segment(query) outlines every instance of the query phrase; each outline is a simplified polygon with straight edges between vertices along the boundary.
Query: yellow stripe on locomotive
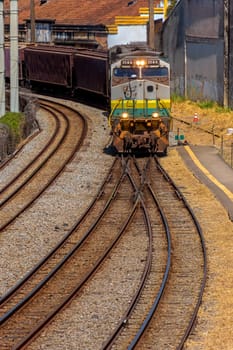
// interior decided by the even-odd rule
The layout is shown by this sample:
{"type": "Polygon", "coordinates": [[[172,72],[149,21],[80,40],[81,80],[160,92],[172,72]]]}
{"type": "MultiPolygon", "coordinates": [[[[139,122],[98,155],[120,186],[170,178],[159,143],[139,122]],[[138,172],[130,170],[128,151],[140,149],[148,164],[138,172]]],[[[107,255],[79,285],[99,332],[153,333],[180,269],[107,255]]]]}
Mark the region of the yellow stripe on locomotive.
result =
{"type": "Polygon", "coordinates": [[[117,117],[121,116],[123,112],[126,112],[135,117],[141,117],[145,116],[152,115],[153,112],[158,111],[159,111],[160,115],[163,116],[168,116],[171,106],[171,100],[169,99],[157,100],[131,100],[119,99],[117,100],[111,100],[111,106],[112,116],[117,117]]]}

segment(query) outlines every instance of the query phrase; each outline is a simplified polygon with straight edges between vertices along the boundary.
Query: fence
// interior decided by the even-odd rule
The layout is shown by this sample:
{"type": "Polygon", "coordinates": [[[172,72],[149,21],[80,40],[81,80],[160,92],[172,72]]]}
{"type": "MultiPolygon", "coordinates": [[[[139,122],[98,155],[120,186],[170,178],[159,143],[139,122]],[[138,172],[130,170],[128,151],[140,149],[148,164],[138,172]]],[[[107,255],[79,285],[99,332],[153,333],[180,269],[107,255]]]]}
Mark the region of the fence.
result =
{"type": "Polygon", "coordinates": [[[221,136],[221,140],[220,153],[221,156],[229,166],[233,168],[233,133],[228,133],[226,134],[221,136]]]}

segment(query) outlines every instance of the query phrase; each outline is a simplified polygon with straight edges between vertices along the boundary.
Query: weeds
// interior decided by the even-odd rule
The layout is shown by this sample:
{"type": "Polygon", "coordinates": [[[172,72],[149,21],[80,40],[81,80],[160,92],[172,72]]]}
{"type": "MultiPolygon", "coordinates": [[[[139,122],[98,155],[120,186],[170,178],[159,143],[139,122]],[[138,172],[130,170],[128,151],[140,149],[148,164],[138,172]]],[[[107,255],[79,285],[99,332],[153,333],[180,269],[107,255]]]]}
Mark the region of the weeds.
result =
{"type": "Polygon", "coordinates": [[[184,96],[176,95],[178,94],[173,94],[171,97],[172,102],[180,103],[186,101],[185,97],[184,96]]]}
{"type": "Polygon", "coordinates": [[[7,112],[5,115],[6,116],[1,117],[0,122],[1,123],[7,125],[11,132],[14,136],[20,139],[21,137],[22,125],[24,124],[25,120],[24,114],[20,113],[7,112]]]}

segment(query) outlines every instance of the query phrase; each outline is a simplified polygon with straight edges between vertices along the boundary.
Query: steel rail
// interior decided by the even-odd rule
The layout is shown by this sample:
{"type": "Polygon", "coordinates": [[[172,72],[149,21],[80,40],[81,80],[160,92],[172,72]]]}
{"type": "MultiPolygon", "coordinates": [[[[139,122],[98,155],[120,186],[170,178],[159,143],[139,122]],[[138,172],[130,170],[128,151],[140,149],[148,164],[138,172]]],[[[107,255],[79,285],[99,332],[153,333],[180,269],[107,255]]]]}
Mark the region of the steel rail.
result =
{"type": "MultiPolygon", "coordinates": [[[[37,194],[34,198],[30,201],[17,213],[9,220],[3,224],[0,228],[0,232],[4,229],[16,219],[20,214],[31,206],[34,202],[54,181],[61,173],[64,169],[66,165],[70,162],[79,148],[80,148],[87,133],[87,122],[85,118],[80,114],[79,114],[83,124],[83,130],[81,136],[70,155],[63,164],[59,167],[55,173],[46,184],[37,194]]],[[[74,112],[76,113],[78,112],[69,107],[62,105],[65,108],[74,112]]],[[[29,180],[33,179],[31,178],[36,175],[36,170],[35,173],[30,176],[29,180]]],[[[51,153],[53,154],[60,148],[58,148],[51,153]]],[[[40,165],[38,171],[42,168],[42,165],[40,165]]],[[[12,198],[15,194],[13,193],[11,197],[12,198]]],[[[22,184],[22,187],[26,185],[22,184]]],[[[52,108],[53,107],[51,105],[50,108],[52,108]]],[[[56,109],[54,106],[53,108],[56,109]]],[[[58,112],[60,113],[59,109],[58,112]]],[[[63,136],[66,137],[66,135],[63,136]]],[[[49,159],[46,160],[49,161],[49,159]]]]}
{"type": "MultiPolygon", "coordinates": [[[[117,192],[123,180],[124,174],[122,174],[109,197],[106,203],[99,216],[87,231],[85,235],[73,247],[60,261],[50,272],[38,285],[34,287],[32,291],[10,310],[2,316],[0,318],[0,325],[7,321],[7,319],[13,315],[17,311],[22,307],[41,289],[70,258],[80,247],[94,229],[95,229],[99,222],[105,214],[111,203],[114,199],[117,192]]],[[[53,258],[53,256],[77,228],[81,223],[86,215],[90,212],[97,199],[94,199],[91,206],[87,210],[79,220],[72,228],[68,233],[50,253],[33,269],[26,276],[26,277],[4,296],[1,300],[2,304],[4,302],[11,296],[18,291],[18,289],[34,275],[49,259],[53,258]]],[[[97,193],[97,198],[99,195],[97,193]]]]}
{"type": "MultiPolygon", "coordinates": [[[[122,236],[128,226],[132,220],[132,219],[135,214],[138,207],[138,201],[136,201],[133,206],[132,209],[117,235],[99,259],[94,265],[92,269],[83,277],[81,282],[79,283],[70,295],[66,297],[60,305],[55,309],[42,321],[35,327],[33,331],[29,334],[16,345],[12,348],[17,350],[22,348],[36,336],[37,336],[44,326],[48,324],[54,316],[70,302],[79,291],[89,279],[97,270],[106,258],[122,236]]],[[[86,235],[89,235],[99,222],[102,218],[98,218],[94,224],[90,227],[86,235]]],[[[105,211],[107,210],[111,202],[116,196],[112,196],[109,198],[109,202],[106,206],[105,211]]],[[[84,238],[76,245],[76,250],[78,247],[80,245],[84,238]]],[[[121,174],[121,182],[125,175],[125,174],[121,174]]],[[[105,213],[102,213],[101,216],[102,217],[105,213]]],[[[75,251],[75,247],[73,250],[75,251]]]]}
{"type": "MultiPolygon", "coordinates": [[[[10,181],[6,184],[2,190],[0,188],[0,194],[4,193],[12,184],[22,176],[26,169],[27,171],[37,160],[39,156],[41,156],[52,143],[54,140],[58,131],[60,128],[59,120],[57,116],[53,114],[51,114],[55,119],[56,124],[55,129],[52,134],[48,141],[36,156],[36,157],[29,162],[26,167],[25,167],[10,181]]],[[[50,112],[51,111],[44,106],[42,104],[40,108],[50,112]]],[[[24,146],[20,148],[20,150],[17,151],[17,155],[20,151],[25,145],[24,146]]],[[[9,161],[12,160],[13,157],[9,159],[9,161]]]]}
{"type": "MultiPolygon", "coordinates": [[[[22,169],[12,180],[7,183],[1,191],[0,189],[0,196],[22,176],[24,176],[26,171],[30,169],[30,167],[32,167],[34,163],[38,162],[38,159],[45,153],[55,140],[58,133],[61,128],[61,124],[58,117],[57,116],[50,108],[42,107],[42,108],[48,112],[53,116],[56,121],[56,126],[51,138],[49,140],[41,150],[31,162],[27,164],[27,166],[22,169]]],[[[60,143],[63,141],[67,134],[68,130],[68,119],[64,116],[65,117],[66,125],[65,131],[59,143],[46,157],[39,165],[30,175],[30,176],[21,183],[14,192],[2,201],[0,201],[0,208],[4,206],[7,202],[8,201],[14,197],[14,195],[22,189],[44,165],[57,150],[60,146],[60,143]]]]}
{"type": "Polygon", "coordinates": [[[32,269],[16,284],[6,293],[0,298],[0,306],[6,302],[12,295],[16,293],[16,291],[22,287],[30,278],[33,275],[50,259],[67,240],[72,234],[82,223],[82,222],[92,209],[95,204],[103,192],[105,184],[108,182],[115,165],[117,161],[116,157],[110,169],[108,174],[102,183],[102,184],[97,194],[92,201],[85,212],[82,215],[79,219],[67,233],[50,252],[42,259],[41,259],[39,263],[35,265],[33,269],[32,269]]]}
{"type": "Polygon", "coordinates": [[[150,185],[148,183],[147,186],[156,205],[160,214],[165,230],[166,237],[167,241],[167,260],[164,274],[163,276],[161,285],[158,293],[155,299],[153,304],[150,309],[140,328],[135,336],[133,340],[128,347],[128,350],[131,350],[135,348],[144,333],[148,327],[153,316],[156,311],[165,289],[169,274],[171,265],[171,236],[169,226],[166,217],[160,204],[157,198],[150,185]]]}
{"type": "Polygon", "coordinates": [[[191,207],[183,195],[169,175],[165,172],[164,168],[161,165],[157,157],[154,157],[157,167],[161,170],[163,174],[166,174],[166,177],[170,183],[171,183],[175,190],[178,196],[183,202],[192,218],[197,230],[200,240],[203,253],[203,275],[201,283],[201,285],[197,301],[191,318],[184,334],[177,348],[177,350],[182,350],[185,343],[188,338],[197,318],[197,314],[201,304],[207,280],[207,270],[208,266],[207,261],[207,252],[206,248],[205,239],[200,225],[191,207]]]}
{"type": "Polygon", "coordinates": [[[122,329],[128,322],[139,300],[141,294],[144,288],[149,275],[152,262],[152,230],[148,213],[142,195],[142,190],[144,186],[147,186],[157,207],[161,217],[165,230],[166,237],[167,241],[167,249],[168,253],[165,271],[163,276],[160,288],[155,301],[143,323],[130,345],[128,349],[134,348],[145,331],[148,326],[151,319],[158,305],[164,291],[168,277],[170,269],[171,263],[171,237],[168,223],[165,215],[160,205],[158,200],[149,184],[147,184],[146,174],[151,160],[151,156],[148,160],[142,172],[136,161],[134,156],[134,163],[141,178],[141,182],[140,189],[138,189],[129,171],[128,172],[129,177],[135,188],[137,195],[136,201],[139,201],[143,209],[144,214],[148,229],[149,241],[149,246],[147,260],[145,265],[144,272],[142,277],[138,288],[135,294],[132,299],[128,308],[121,320],[117,326],[114,331],[105,343],[102,348],[102,350],[109,350],[113,345],[115,340],[119,335],[122,329]]]}

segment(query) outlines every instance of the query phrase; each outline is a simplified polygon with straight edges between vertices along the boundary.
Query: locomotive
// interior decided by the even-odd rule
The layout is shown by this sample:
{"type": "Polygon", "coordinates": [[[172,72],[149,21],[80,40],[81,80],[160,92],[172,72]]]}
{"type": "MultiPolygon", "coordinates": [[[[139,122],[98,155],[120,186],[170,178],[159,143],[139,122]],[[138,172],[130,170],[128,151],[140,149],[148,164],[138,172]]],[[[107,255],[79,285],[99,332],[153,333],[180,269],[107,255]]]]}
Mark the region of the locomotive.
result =
{"type": "MultiPolygon", "coordinates": [[[[67,47],[48,45],[28,45],[20,49],[19,61],[20,85],[28,87],[34,90],[56,93],[60,96],[79,100],[85,96],[84,103],[96,106],[96,102],[107,110],[112,136],[112,146],[118,153],[144,150],[154,153],[163,154],[167,153],[170,118],[170,75],[169,64],[159,55],[155,51],[149,50],[146,46],[138,47],[131,45],[116,46],[109,50],[96,50],[84,48],[67,47]]],[[[6,52],[6,81],[9,80],[9,53],[6,52]]]]}
{"type": "Polygon", "coordinates": [[[111,105],[110,122],[113,138],[113,146],[119,153],[143,151],[154,153],[161,155],[166,155],[168,146],[168,137],[170,121],[170,79],[169,64],[153,51],[146,49],[136,49],[130,46],[122,48],[120,47],[110,53],[111,61],[111,79],[110,83],[111,89],[111,105]]]}

